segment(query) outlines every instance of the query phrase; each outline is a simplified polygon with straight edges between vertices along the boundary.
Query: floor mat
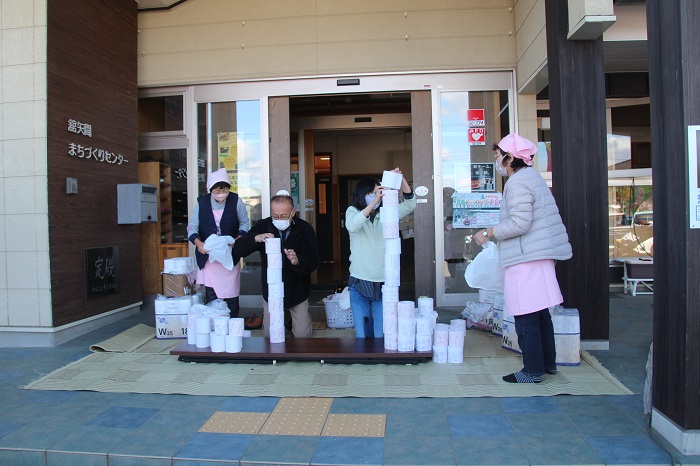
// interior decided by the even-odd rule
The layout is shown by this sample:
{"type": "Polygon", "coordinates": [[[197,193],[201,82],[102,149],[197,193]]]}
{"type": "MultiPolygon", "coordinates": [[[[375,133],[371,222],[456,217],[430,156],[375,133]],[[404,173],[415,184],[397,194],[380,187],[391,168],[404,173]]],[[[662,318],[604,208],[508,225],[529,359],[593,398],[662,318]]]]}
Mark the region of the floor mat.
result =
{"type": "MultiPolygon", "coordinates": [[[[414,365],[333,365],[316,362],[288,362],[271,365],[250,364],[184,363],[168,354],[138,352],[147,342],[129,352],[100,352],[92,354],[53,372],[29,384],[24,388],[40,390],[83,390],[103,392],[180,394],[225,396],[322,397],[506,397],[568,395],[624,395],[632,393],[593,357],[582,351],[580,366],[563,366],[555,376],[545,375],[541,384],[509,384],[502,381],[501,376],[518,370],[523,366],[521,357],[500,347],[500,338],[484,332],[468,331],[465,340],[465,359],[463,364],[437,364],[430,362],[414,365]]],[[[324,330],[317,333],[340,332],[336,330],[324,330]]],[[[173,343],[172,339],[159,341],[173,343]]]]}

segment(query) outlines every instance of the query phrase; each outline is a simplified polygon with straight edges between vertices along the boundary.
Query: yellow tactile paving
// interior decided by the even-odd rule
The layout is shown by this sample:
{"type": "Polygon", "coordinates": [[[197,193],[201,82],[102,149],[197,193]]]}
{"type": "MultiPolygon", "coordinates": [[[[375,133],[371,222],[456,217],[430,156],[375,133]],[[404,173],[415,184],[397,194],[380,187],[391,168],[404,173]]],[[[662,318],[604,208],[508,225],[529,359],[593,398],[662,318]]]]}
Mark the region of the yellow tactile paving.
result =
{"type": "Polygon", "coordinates": [[[277,405],[263,426],[260,432],[262,434],[279,435],[320,436],[322,432],[332,401],[330,398],[281,398],[277,405]]]}
{"type": "Polygon", "coordinates": [[[270,415],[266,413],[237,412],[215,412],[203,426],[199,430],[199,432],[240,434],[257,434],[270,415]]]}
{"type": "Polygon", "coordinates": [[[369,415],[365,414],[361,415],[349,414],[329,414],[327,419],[321,436],[369,437],[384,437],[386,424],[386,415],[377,414],[369,415]]]}

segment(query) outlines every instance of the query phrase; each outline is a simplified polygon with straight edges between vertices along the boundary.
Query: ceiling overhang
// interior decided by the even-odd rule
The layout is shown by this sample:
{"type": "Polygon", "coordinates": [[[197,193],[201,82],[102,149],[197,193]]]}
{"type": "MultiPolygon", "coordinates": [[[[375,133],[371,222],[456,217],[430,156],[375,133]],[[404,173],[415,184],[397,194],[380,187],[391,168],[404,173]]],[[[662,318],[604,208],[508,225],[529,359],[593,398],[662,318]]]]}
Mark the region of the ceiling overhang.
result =
{"type": "Polygon", "coordinates": [[[168,10],[188,0],[136,0],[138,4],[138,11],[147,11],[168,10]]]}

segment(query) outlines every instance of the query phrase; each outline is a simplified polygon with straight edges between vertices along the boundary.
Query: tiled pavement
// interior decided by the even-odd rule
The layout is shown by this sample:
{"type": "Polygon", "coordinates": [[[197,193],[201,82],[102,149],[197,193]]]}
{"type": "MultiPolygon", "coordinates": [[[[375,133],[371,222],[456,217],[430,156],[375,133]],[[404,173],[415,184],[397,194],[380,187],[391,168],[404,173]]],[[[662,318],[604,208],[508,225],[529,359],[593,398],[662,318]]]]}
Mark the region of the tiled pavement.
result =
{"type": "MultiPolygon", "coordinates": [[[[225,397],[22,390],[23,384],[88,354],[88,347],[140,322],[152,324],[152,313],[146,310],[136,315],[52,349],[0,349],[0,399],[0,465],[130,465],[299,464],[338,465],[344,464],[429,465],[616,464],[700,464],[700,457],[683,457],[661,440],[651,438],[642,405],[645,366],[651,337],[651,296],[611,295],[611,350],[591,352],[637,395],[623,396],[566,396],[523,398],[433,398],[405,399],[342,398],[329,400],[225,397]],[[313,408],[297,406],[306,402],[323,404],[313,408]],[[252,433],[226,433],[247,429],[252,433]],[[274,426],[273,419],[283,420],[274,426]]],[[[445,319],[454,316],[454,310],[441,310],[445,319]]]]}

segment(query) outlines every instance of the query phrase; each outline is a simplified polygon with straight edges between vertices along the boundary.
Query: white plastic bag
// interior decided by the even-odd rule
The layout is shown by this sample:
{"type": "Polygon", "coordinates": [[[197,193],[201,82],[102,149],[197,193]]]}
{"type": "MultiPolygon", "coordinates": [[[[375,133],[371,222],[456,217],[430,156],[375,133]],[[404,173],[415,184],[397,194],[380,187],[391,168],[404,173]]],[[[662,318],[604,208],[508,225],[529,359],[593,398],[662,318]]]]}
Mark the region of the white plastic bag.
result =
{"type": "Polygon", "coordinates": [[[204,244],[204,248],[207,252],[209,256],[209,262],[219,261],[227,270],[232,270],[234,266],[231,252],[232,248],[229,244],[233,244],[235,240],[230,236],[224,236],[210,235],[206,240],[204,244]]]}
{"type": "Polygon", "coordinates": [[[484,248],[467,267],[465,271],[465,280],[470,287],[501,292],[503,292],[504,270],[500,265],[500,258],[498,246],[494,243],[489,241],[484,246],[484,248]]]}
{"type": "Polygon", "coordinates": [[[468,301],[466,305],[465,309],[461,311],[461,318],[466,320],[466,324],[467,328],[474,328],[491,332],[493,327],[493,309],[491,303],[483,303],[468,301]]]}
{"type": "Polygon", "coordinates": [[[340,295],[340,306],[341,310],[345,310],[350,309],[350,299],[349,288],[345,287],[340,295]]]}

